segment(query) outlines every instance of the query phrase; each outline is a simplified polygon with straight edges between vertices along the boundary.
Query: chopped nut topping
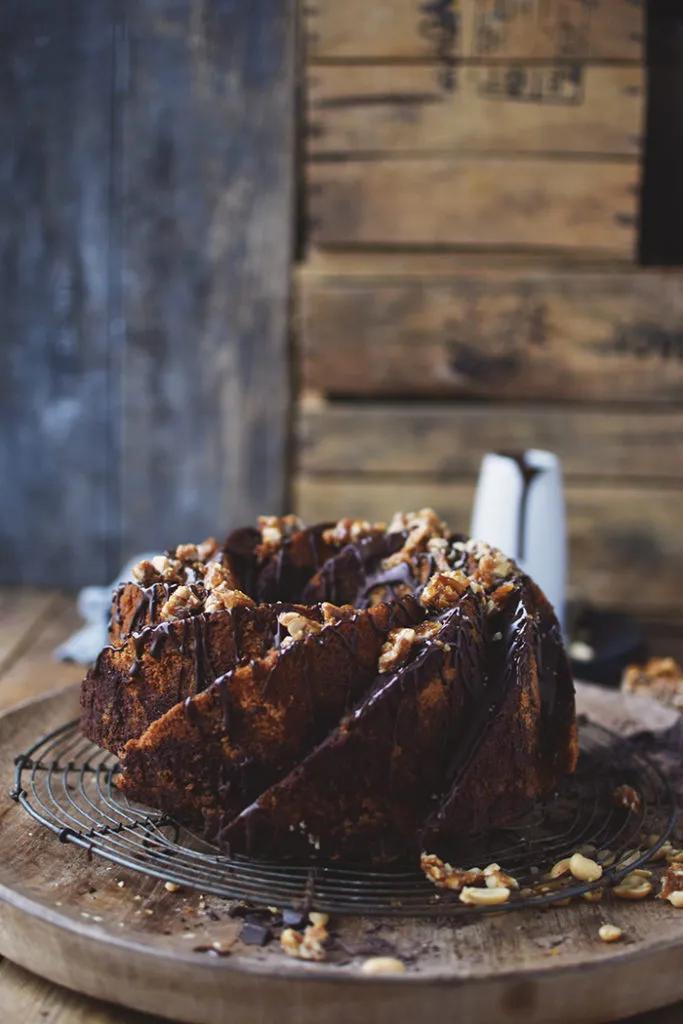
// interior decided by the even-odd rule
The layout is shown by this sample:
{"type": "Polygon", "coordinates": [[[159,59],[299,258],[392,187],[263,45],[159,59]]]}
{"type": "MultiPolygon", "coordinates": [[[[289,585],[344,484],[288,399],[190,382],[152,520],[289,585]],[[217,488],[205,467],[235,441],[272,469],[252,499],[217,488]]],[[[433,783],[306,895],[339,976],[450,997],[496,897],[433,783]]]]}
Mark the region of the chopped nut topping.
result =
{"type": "Polygon", "coordinates": [[[446,524],[440,520],[436,513],[431,508],[425,508],[416,513],[396,513],[387,529],[388,533],[402,532],[407,531],[408,535],[402,548],[382,562],[383,568],[390,568],[407,560],[418,551],[426,550],[428,542],[434,537],[445,537],[449,531],[446,524]]]}
{"type": "Polygon", "coordinates": [[[202,602],[193,592],[188,586],[179,586],[170,596],[161,609],[161,618],[165,620],[179,619],[188,617],[202,609],[202,602]]]}
{"type": "Polygon", "coordinates": [[[208,537],[197,546],[198,558],[201,561],[206,562],[219,550],[219,544],[216,538],[212,537],[208,537]]]}
{"type": "Polygon", "coordinates": [[[207,565],[203,580],[205,586],[208,590],[212,590],[223,584],[227,584],[231,589],[235,589],[236,580],[231,570],[217,561],[211,561],[207,565]]]}
{"type": "Polygon", "coordinates": [[[465,869],[455,868],[435,855],[422,852],[420,859],[420,866],[427,879],[439,888],[444,888],[458,891],[464,886],[485,885],[485,874],[478,868],[465,869]]]}
{"type": "Polygon", "coordinates": [[[278,622],[285,627],[294,641],[303,639],[308,636],[315,634],[321,631],[322,627],[321,623],[307,618],[302,614],[294,612],[283,612],[278,615],[278,622]]]}
{"type": "Polygon", "coordinates": [[[185,568],[177,559],[171,559],[164,555],[157,555],[152,560],[152,564],[161,577],[166,581],[171,582],[185,582],[185,568]]]}
{"type": "Polygon", "coordinates": [[[340,546],[357,541],[372,534],[384,530],[384,524],[380,523],[371,524],[368,520],[348,518],[342,518],[336,524],[323,532],[322,537],[325,542],[333,545],[340,546]]]}
{"type": "Polygon", "coordinates": [[[160,575],[151,561],[147,560],[142,560],[133,567],[132,572],[132,576],[134,580],[144,586],[148,586],[158,579],[160,575]]]}
{"type": "Polygon", "coordinates": [[[323,925],[310,924],[302,933],[292,928],[283,929],[280,939],[281,947],[287,955],[304,960],[322,961],[325,957],[324,943],[328,940],[329,934],[323,925]]]}
{"type": "MultiPolygon", "coordinates": [[[[461,546],[468,557],[468,566],[478,582],[488,591],[495,589],[500,582],[508,580],[514,573],[516,568],[515,564],[496,548],[480,540],[470,539],[461,546]]],[[[461,547],[454,544],[456,548],[461,547]]]]}
{"type": "Polygon", "coordinates": [[[406,660],[417,638],[415,630],[409,627],[390,630],[388,638],[382,647],[378,663],[378,669],[380,673],[394,670],[406,660]]]}
{"type": "Polygon", "coordinates": [[[302,529],[304,524],[299,517],[294,515],[287,515],[282,517],[274,516],[258,516],[258,527],[261,533],[262,540],[261,549],[262,553],[277,550],[283,539],[302,529]]]}
{"type": "Polygon", "coordinates": [[[419,626],[415,628],[416,640],[420,642],[431,638],[438,634],[442,627],[441,623],[437,621],[425,621],[419,626]]]}
{"type": "Polygon", "coordinates": [[[438,516],[432,508],[426,507],[416,512],[403,513],[399,512],[395,513],[387,529],[388,533],[399,532],[407,530],[411,531],[419,528],[428,527],[430,537],[439,537],[447,535],[448,527],[438,516]]]}
{"type": "Polygon", "coordinates": [[[510,895],[510,889],[506,887],[501,886],[490,888],[481,888],[466,886],[462,889],[459,897],[460,901],[466,904],[476,906],[489,906],[502,904],[508,902],[510,895]]]}
{"type": "Polygon", "coordinates": [[[673,890],[666,898],[675,908],[679,909],[683,908],[683,890],[673,890]]]}
{"type": "Polygon", "coordinates": [[[569,870],[574,877],[579,881],[590,882],[596,881],[602,876],[603,870],[600,864],[593,860],[588,858],[577,852],[569,859],[569,870]]]}
{"type": "Polygon", "coordinates": [[[255,603],[253,599],[243,592],[237,589],[232,589],[227,582],[221,582],[209,593],[204,606],[205,611],[209,613],[224,610],[231,610],[239,606],[251,607],[255,607],[255,603]]]}
{"type": "Polygon", "coordinates": [[[487,605],[487,610],[491,613],[495,612],[503,605],[505,600],[514,588],[514,584],[510,582],[506,582],[497,587],[490,596],[487,605]]]}
{"type": "Polygon", "coordinates": [[[356,610],[353,605],[347,604],[342,606],[338,606],[328,602],[324,602],[320,605],[323,616],[324,625],[350,619],[356,614],[356,610]]]}
{"type": "Polygon", "coordinates": [[[468,589],[469,581],[466,575],[458,570],[434,573],[424,588],[419,599],[422,606],[443,610],[452,606],[464,592],[468,589]]]}
{"type": "Polygon", "coordinates": [[[642,801],[639,792],[631,786],[626,784],[623,784],[615,788],[613,795],[613,799],[616,806],[623,808],[635,813],[641,810],[642,806],[642,801]]]}
{"type": "Polygon", "coordinates": [[[489,553],[485,554],[479,563],[476,575],[482,584],[486,587],[494,585],[497,580],[506,579],[510,576],[513,570],[513,565],[511,561],[495,549],[491,549],[489,553]]]}
{"type": "Polygon", "coordinates": [[[623,932],[621,928],[610,924],[603,924],[598,930],[599,937],[603,942],[610,943],[618,941],[622,938],[623,932]]]}
{"type": "Polygon", "coordinates": [[[182,544],[177,546],[175,553],[175,559],[185,562],[192,562],[200,560],[197,546],[193,544],[182,544]]]}
{"type": "Polygon", "coordinates": [[[406,972],[405,964],[400,960],[396,958],[387,956],[379,957],[380,956],[366,959],[361,966],[361,972],[366,975],[371,975],[375,976],[395,974],[402,974],[406,972]]]}

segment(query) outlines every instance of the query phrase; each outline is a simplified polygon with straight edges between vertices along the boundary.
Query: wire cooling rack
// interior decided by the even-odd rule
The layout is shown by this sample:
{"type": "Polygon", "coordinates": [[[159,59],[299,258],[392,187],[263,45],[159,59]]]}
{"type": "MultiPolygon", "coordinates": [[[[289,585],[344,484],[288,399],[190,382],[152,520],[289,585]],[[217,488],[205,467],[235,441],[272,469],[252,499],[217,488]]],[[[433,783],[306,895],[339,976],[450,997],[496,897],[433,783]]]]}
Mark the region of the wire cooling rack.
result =
{"type": "MultiPolygon", "coordinates": [[[[417,869],[366,870],[317,864],[282,864],[227,855],[164,815],[131,802],[115,785],[116,759],[84,738],[75,720],[49,733],[16,758],[13,797],[30,816],[55,833],[60,841],[83,847],[88,853],[148,875],[217,896],[264,906],[314,908],[328,912],[420,916],[457,916],[471,912],[454,893],[434,888],[417,869]]],[[[648,860],[667,839],[675,823],[676,807],[671,789],[659,770],[626,742],[594,723],[584,723],[580,731],[581,754],[577,771],[552,798],[540,803],[513,826],[466,841],[448,857],[452,863],[464,867],[495,862],[518,880],[520,887],[507,904],[494,907],[496,911],[548,904],[615,881],[648,860]],[[601,882],[583,885],[567,875],[551,882],[545,877],[551,865],[579,849],[603,863],[601,882]],[[615,787],[631,785],[640,796],[629,810],[614,798],[615,787]]]]}

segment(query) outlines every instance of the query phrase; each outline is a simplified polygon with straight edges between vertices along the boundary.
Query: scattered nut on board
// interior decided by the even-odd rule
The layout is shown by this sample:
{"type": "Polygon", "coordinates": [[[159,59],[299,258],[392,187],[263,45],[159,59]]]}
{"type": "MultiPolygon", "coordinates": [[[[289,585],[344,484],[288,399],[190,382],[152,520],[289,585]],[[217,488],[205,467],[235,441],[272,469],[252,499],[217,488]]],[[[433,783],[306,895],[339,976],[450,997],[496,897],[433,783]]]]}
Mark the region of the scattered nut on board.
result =
{"type": "Polygon", "coordinates": [[[329,936],[323,924],[311,924],[304,929],[303,933],[293,928],[287,928],[282,931],[280,939],[280,946],[286,954],[295,958],[316,961],[322,961],[326,958],[325,944],[329,936]]]}
{"type": "Polygon", "coordinates": [[[589,882],[597,881],[602,875],[602,867],[595,861],[577,852],[569,859],[569,870],[575,879],[580,881],[589,882]]]}
{"type": "Polygon", "coordinates": [[[683,908],[683,890],[677,890],[672,892],[671,892],[665,897],[670,903],[670,904],[676,908],[681,909],[683,908]]]}
{"type": "Polygon", "coordinates": [[[603,924],[599,929],[599,937],[603,942],[610,943],[618,941],[622,938],[623,932],[621,928],[611,924],[603,924]]]}
{"type": "Polygon", "coordinates": [[[570,871],[570,858],[564,858],[556,863],[551,869],[547,876],[551,879],[557,879],[570,871]]]}
{"type": "Polygon", "coordinates": [[[492,888],[481,888],[470,886],[465,886],[460,893],[459,900],[467,905],[476,906],[488,906],[499,905],[505,903],[509,900],[511,890],[504,886],[500,886],[492,888]]]}
{"type": "Polygon", "coordinates": [[[175,893],[181,891],[181,886],[177,883],[171,881],[167,881],[164,885],[165,890],[171,893],[175,893]]]}
{"type": "Polygon", "coordinates": [[[361,974],[377,976],[382,975],[402,974],[406,972],[406,966],[402,961],[393,957],[386,956],[382,957],[372,957],[365,960],[361,966],[361,974]]]}
{"type": "Polygon", "coordinates": [[[628,900],[640,900],[645,898],[652,893],[653,888],[651,882],[647,879],[642,877],[634,872],[630,872],[611,890],[617,898],[628,900]]]}

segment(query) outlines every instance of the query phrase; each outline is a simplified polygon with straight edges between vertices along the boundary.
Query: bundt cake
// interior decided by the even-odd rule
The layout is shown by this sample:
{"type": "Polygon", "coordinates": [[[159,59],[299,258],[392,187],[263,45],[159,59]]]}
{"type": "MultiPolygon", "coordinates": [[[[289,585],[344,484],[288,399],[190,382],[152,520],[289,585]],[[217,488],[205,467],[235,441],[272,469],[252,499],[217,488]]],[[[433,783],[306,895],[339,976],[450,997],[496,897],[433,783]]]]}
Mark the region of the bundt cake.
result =
{"type": "Polygon", "coordinates": [[[507,822],[575,768],[577,752],[573,686],[557,619],[540,589],[497,549],[453,533],[429,509],[395,516],[389,526],[348,519],[306,527],[295,517],[261,517],[257,528],[237,529],[221,545],[212,539],[140,563],[113,596],[110,639],[82,684],[82,727],[86,736],[120,757],[119,787],[135,800],[169,812],[227,850],[255,856],[380,864],[417,857],[422,849],[446,852],[462,837],[507,822]]]}

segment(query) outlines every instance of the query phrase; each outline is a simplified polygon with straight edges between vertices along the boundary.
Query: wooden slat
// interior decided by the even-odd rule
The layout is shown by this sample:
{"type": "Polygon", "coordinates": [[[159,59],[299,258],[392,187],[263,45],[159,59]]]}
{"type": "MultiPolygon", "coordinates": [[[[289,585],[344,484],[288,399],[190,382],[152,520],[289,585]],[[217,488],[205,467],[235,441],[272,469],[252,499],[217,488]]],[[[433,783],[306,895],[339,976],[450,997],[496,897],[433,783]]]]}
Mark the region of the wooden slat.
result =
{"type": "Polygon", "coordinates": [[[372,405],[349,403],[304,406],[299,423],[299,464],[306,473],[420,474],[424,476],[475,476],[482,456],[486,451],[537,447],[551,449],[561,457],[565,476],[640,481],[683,482],[683,411],[678,409],[639,412],[631,409],[610,411],[572,407],[504,405],[435,402],[428,404],[386,404],[372,405]]]}
{"type": "Polygon", "coordinates": [[[116,439],[107,416],[115,397],[115,373],[108,375],[117,353],[109,335],[113,313],[108,304],[109,259],[115,253],[109,232],[109,168],[111,154],[112,62],[112,28],[100,5],[84,0],[73,0],[66,11],[51,3],[4,4],[0,57],[4,69],[3,114],[5,141],[0,159],[3,208],[0,220],[0,306],[3,312],[0,478],[4,482],[0,520],[0,579],[5,582],[42,583],[51,579],[65,585],[111,577],[115,571],[116,491],[116,439]]]}
{"type": "Polygon", "coordinates": [[[375,245],[532,247],[542,250],[573,249],[606,253],[625,258],[634,257],[639,169],[637,162],[541,159],[457,158],[444,156],[419,159],[380,159],[308,163],[309,240],[320,246],[375,245]]]}
{"type": "Polygon", "coordinates": [[[303,6],[310,58],[315,59],[384,58],[447,57],[516,59],[533,58],[539,59],[558,58],[640,60],[643,52],[643,6],[639,0],[596,0],[589,4],[582,0],[531,0],[523,3],[516,0],[461,0],[456,4],[415,0],[344,0],[305,0],[303,6]]]}
{"type": "Polygon", "coordinates": [[[539,398],[612,401],[635,400],[654,402],[680,400],[683,395],[683,280],[681,273],[637,270],[630,272],[534,270],[530,266],[484,270],[480,263],[470,271],[434,261],[426,266],[416,261],[416,273],[409,274],[410,260],[406,257],[397,268],[387,260],[361,263],[358,273],[347,272],[349,259],[341,261],[345,273],[334,275],[334,259],[330,256],[323,273],[303,272],[300,281],[300,315],[304,384],[329,394],[468,395],[516,399],[539,398]]]}
{"type": "Polygon", "coordinates": [[[672,608],[668,617],[645,617],[640,623],[652,656],[661,657],[673,657],[683,666],[683,622],[680,615],[680,609],[672,608]]]}
{"type": "Polygon", "coordinates": [[[644,67],[591,65],[575,73],[572,67],[563,74],[548,66],[518,65],[515,77],[509,70],[490,65],[462,68],[451,91],[442,87],[439,66],[361,65],[350,72],[346,66],[322,65],[311,69],[308,79],[307,133],[309,154],[345,153],[450,150],[461,154],[469,152],[528,153],[576,153],[638,155],[642,140],[644,67]],[[512,87],[526,91],[524,95],[508,95],[512,87]]]}
{"type": "MultiPolygon", "coordinates": [[[[663,488],[647,488],[569,485],[567,489],[567,499],[570,541],[570,578],[572,595],[606,607],[622,608],[633,613],[640,611],[670,613],[672,607],[680,608],[680,568],[683,558],[683,535],[680,528],[683,512],[682,492],[663,488]]],[[[433,481],[405,478],[371,481],[355,476],[333,478],[301,476],[296,483],[296,506],[299,513],[310,521],[356,515],[384,521],[398,508],[409,509],[432,505],[457,529],[468,530],[474,484],[433,481]]]]}
{"type": "Polygon", "coordinates": [[[169,5],[165,0],[128,3],[126,32],[129,55],[128,81],[123,104],[123,227],[125,240],[127,355],[123,397],[122,528],[124,554],[223,530],[284,503],[289,383],[287,325],[292,222],[294,18],[290,1],[260,0],[246,4],[193,2],[169,5]]]}

